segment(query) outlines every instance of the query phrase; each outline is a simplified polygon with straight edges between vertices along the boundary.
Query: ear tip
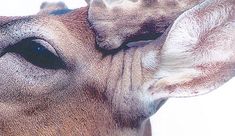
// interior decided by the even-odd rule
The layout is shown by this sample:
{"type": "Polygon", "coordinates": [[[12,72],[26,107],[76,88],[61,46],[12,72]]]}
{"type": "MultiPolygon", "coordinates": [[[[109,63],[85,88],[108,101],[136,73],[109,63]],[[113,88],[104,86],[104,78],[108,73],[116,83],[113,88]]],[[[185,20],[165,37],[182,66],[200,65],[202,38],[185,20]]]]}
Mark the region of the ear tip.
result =
{"type": "Polygon", "coordinates": [[[91,0],[85,0],[85,1],[89,6],[89,4],[91,0]]]}
{"type": "Polygon", "coordinates": [[[105,4],[107,4],[107,0],[84,0],[86,1],[88,5],[91,5],[94,9],[94,7],[103,8],[107,8],[108,5],[105,4]]]}
{"type": "Polygon", "coordinates": [[[59,6],[65,8],[67,8],[67,5],[63,2],[61,1],[56,4],[59,6]]]}
{"type": "Polygon", "coordinates": [[[43,11],[50,11],[64,9],[68,9],[67,5],[63,2],[54,2],[56,3],[52,2],[43,2],[40,7],[40,10],[43,11]]]}
{"type": "Polygon", "coordinates": [[[40,5],[40,9],[44,9],[45,7],[48,3],[49,2],[44,2],[40,5]]]}

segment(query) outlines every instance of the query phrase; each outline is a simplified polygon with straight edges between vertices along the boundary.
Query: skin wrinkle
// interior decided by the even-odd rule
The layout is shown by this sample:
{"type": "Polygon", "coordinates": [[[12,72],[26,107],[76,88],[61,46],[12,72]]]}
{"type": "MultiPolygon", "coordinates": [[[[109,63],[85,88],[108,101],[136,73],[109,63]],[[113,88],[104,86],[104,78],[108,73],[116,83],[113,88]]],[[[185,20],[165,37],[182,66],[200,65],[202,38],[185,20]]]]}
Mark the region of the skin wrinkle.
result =
{"type": "MultiPolygon", "coordinates": [[[[123,73],[120,79],[118,80],[117,87],[116,91],[114,96],[119,97],[113,100],[114,102],[112,103],[120,103],[117,105],[115,104],[112,108],[117,117],[122,115],[122,112],[126,113],[124,112],[127,112],[128,115],[131,110],[132,109],[136,110],[137,113],[136,117],[137,115],[138,117],[138,112],[140,112],[138,108],[136,109],[136,104],[139,105],[139,103],[141,100],[136,95],[135,97],[135,93],[139,93],[138,91],[140,90],[136,89],[138,90],[133,90],[131,86],[132,83],[135,84],[135,83],[131,82],[132,78],[135,78],[131,72],[133,69],[131,71],[131,69],[134,65],[133,60],[134,62],[134,58],[138,60],[139,59],[134,57],[134,56],[138,50],[137,48],[132,48],[126,51],[125,51],[124,59],[125,61],[123,62],[124,66],[124,71],[121,73],[123,73]],[[119,113],[120,112],[121,115],[118,115],[119,113]],[[124,111],[122,109],[124,108],[125,109],[124,111]],[[130,97],[132,98],[129,98],[130,97]],[[129,105],[130,104],[132,105],[129,105]]],[[[140,86],[142,84],[137,84],[137,86],[140,86]]],[[[129,124],[132,125],[136,125],[139,123],[135,124],[129,124]]],[[[120,120],[122,121],[123,120],[119,118],[119,120],[120,120]]],[[[140,63],[140,61],[137,62],[140,63]]],[[[123,121],[125,122],[124,119],[123,121]]],[[[121,121],[120,123],[122,123],[121,121]]],[[[138,71],[137,72],[138,74],[138,71]]]]}
{"type": "Polygon", "coordinates": [[[121,80],[122,86],[121,84],[122,88],[120,91],[123,96],[123,99],[121,96],[121,102],[118,108],[118,110],[123,111],[121,110],[124,106],[124,109],[128,108],[132,108],[127,106],[130,106],[126,104],[129,104],[128,101],[129,96],[132,90],[130,90],[131,88],[130,89],[131,84],[130,80],[131,72],[130,70],[131,66],[130,60],[132,59],[131,54],[132,54],[132,50],[130,49],[131,50],[126,50],[124,54],[124,64],[122,76],[122,82],[121,80]]]}
{"type": "MultiPolygon", "coordinates": [[[[118,53],[117,55],[122,58],[121,62],[123,63],[118,63],[122,66],[118,66],[122,68],[116,72],[118,73],[115,73],[116,71],[113,73],[108,74],[111,75],[115,74],[117,76],[115,76],[117,79],[117,81],[116,81],[114,86],[113,89],[110,89],[113,94],[111,96],[109,95],[111,99],[111,111],[115,113],[115,109],[116,105],[115,106],[116,100],[115,96],[118,95],[119,95],[119,89],[121,81],[123,71],[124,63],[124,53],[122,52],[118,53]]],[[[116,56],[117,57],[112,56],[113,60],[112,58],[112,64],[110,69],[112,69],[113,66],[115,66],[114,63],[115,65],[118,57],[116,56]]],[[[108,88],[112,88],[112,84],[110,85],[108,84],[107,86],[111,86],[108,88]]],[[[110,78],[111,81],[114,81],[113,78],[110,78]]],[[[109,71],[112,72],[112,70],[109,71]]]]}
{"type": "Polygon", "coordinates": [[[131,66],[131,70],[129,71],[131,71],[130,76],[130,81],[131,79],[130,83],[131,82],[129,90],[135,91],[133,87],[134,86],[133,83],[134,85],[133,77],[134,79],[133,73],[136,71],[133,71],[134,67],[133,69],[134,62],[134,58],[136,51],[136,49],[134,49],[134,51],[132,52],[134,52],[132,56],[131,66]]]}
{"type": "Polygon", "coordinates": [[[125,51],[121,54],[123,54],[122,58],[121,62],[122,61],[120,77],[119,76],[116,92],[115,90],[114,96],[117,98],[115,98],[113,103],[118,103],[118,104],[113,106],[114,112],[116,112],[120,109],[117,108],[120,108],[120,104],[121,104],[119,100],[121,99],[116,96],[120,96],[120,93],[121,95],[123,85],[121,84],[123,84],[123,80],[122,80],[124,72],[125,62],[124,58],[125,58],[126,51],[125,51]]]}
{"type": "MultiPolygon", "coordinates": [[[[111,86],[114,84],[111,84],[113,80],[111,77],[112,73],[111,75],[111,69],[110,67],[109,73],[109,77],[107,81],[107,94],[110,98],[111,104],[113,100],[114,95],[113,97],[114,93],[113,95],[110,95],[108,90],[111,90],[111,92],[115,92],[114,91],[117,87],[117,82],[113,85],[115,86],[111,86]]],[[[113,55],[112,57],[111,64],[111,68],[113,65],[112,66],[113,63],[113,55]]],[[[112,111],[112,106],[111,109],[112,111]]]]}
{"type": "Polygon", "coordinates": [[[140,51],[141,49],[138,50],[138,48],[133,47],[134,49],[132,57],[133,58],[131,64],[132,64],[131,67],[131,89],[129,90],[136,91],[140,88],[138,87],[141,86],[143,82],[142,81],[143,74],[142,70],[141,55],[141,51],[140,51]],[[140,76],[140,80],[139,78],[140,76]]]}
{"type": "MultiPolygon", "coordinates": [[[[108,90],[115,91],[112,88],[109,88],[109,82],[111,78],[111,75],[110,74],[108,74],[108,78],[106,79],[106,87],[105,88],[104,94],[108,95],[108,90]]],[[[112,66],[113,56],[111,56],[109,64],[112,66]]],[[[109,72],[108,73],[111,73],[111,68],[108,70],[109,72]]],[[[111,96],[110,97],[111,97],[111,96]]],[[[112,99],[112,98],[111,98],[112,99]]]]}
{"type": "MultiPolygon", "coordinates": [[[[127,104],[131,104],[132,102],[128,100],[128,98],[133,96],[129,96],[131,95],[135,95],[132,93],[130,93],[134,91],[134,92],[137,90],[128,90],[131,89],[130,86],[129,81],[131,80],[130,78],[131,74],[128,74],[130,70],[131,66],[132,63],[127,63],[131,61],[128,59],[130,59],[134,58],[132,57],[135,51],[135,49],[131,49],[131,50],[126,51],[125,56],[124,69],[122,77],[122,78],[121,82],[119,79],[118,84],[121,86],[119,87],[118,87],[117,91],[119,91],[118,95],[116,92],[115,96],[117,97],[121,97],[116,101],[119,101],[120,105],[118,107],[116,107],[118,111],[116,112],[120,112],[119,109],[122,110],[119,108],[123,107],[127,108],[128,112],[131,109],[133,108],[126,105],[127,104]],[[117,96],[121,94],[123,96],[117,96]],[[119,88],[123,88],[124,89],[119,89],[119,88]],[[125,105],[121,105],[122,103],[125,105]],[[129,87],[125,86],[128,85],[129,87]],[[127,82],[128,79],[128,84],[127,82]],[[123,93],[120,93],[121,92],[123,93]]],[[[136,99],[135,97],[134,99],[136,99]]]]}
{"type": "Polygon", "coordinates": [[[132,79],[131,77],[132,83],[132,89],[133,91],[137,91],[138,90],[140,85],[142,85],[142,73],[143,75],[141,65],[141,60],[140,56],[141,52],[135,48],[134,55],[133,54],[132,69],[132,79]]]}
{"type": "MultiPolygon", "coordinates": [[[[136,50],[132,48],[133,50],[128,58],[130,58],[131,59],[129,63],[130,64],[130,68],[129,75],[130,73],[129,78],[129,84],[130,82],[129,87],[130,92],[131,91],[136,91],[132,89],[132,82],[133,84],[132,79],[133,79],[132,76],[133,70],[132,72],[133,68],[132,70],[133,64],[133,59],[135,51],[136,50]]],[[[127,63],[128,63],[128,62],[127,61],[127,63]]]]}
{"type": "MultiPolygon", "coordinates": [[[[141,85],[144,81],[144,78],[143,65],[141,60],[143,55],[142,51],[140,55],[141,56],[140,59],[141,70],[141,74],[142,80],[141,85]]],[[[142,49],[143,49],[143,48],[142,47],[142,49]]]]}

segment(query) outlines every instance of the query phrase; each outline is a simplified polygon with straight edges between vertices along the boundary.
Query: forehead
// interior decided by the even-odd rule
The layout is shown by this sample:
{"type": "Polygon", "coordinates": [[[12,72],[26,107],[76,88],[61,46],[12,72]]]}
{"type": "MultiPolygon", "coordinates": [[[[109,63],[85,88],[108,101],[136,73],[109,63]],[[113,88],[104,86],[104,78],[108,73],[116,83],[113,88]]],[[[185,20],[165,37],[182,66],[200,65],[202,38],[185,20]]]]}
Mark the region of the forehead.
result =
{"type": "Polygon", "coordinates": [[[24,17],[0,17],[0,29],[2,33],[10,35],[14,33],[15,34],[21,34],[16,36],[23,36],[23,34],[32,33],[34,34],[41,33],[51,34],[51,36],[55,36],[59,34],[59,32],[63,32],[65,36],[67,32],[68,33],[77,37],[75,38],[81,39],[83,39],[78,37],[83,37],[84,33],[86,33],[86,35],[91,35],[92,37],[92,33],[89,28],[87,20],[86,21],[87,15],[87,8],[82,8],[84,9],[80,9],[72,11],[64,11],[60,12],[60,11],[53,13],[41,15],[37,15],[24,17]]]}
{"type": "Polygon", "coordinates": [[[40,8],[40,6],[43,2],[48,1],[49,3],[54,2],[58,2],[60,1],[65,3],[69,9],[75,9],[77,8],[86,6],[86,4],[85,0],[33,0],[9,0],[3,1],[4,0],[0,1],[0,16],[20,16],[33,15],[39,12],[40,8]]]}
{"type": "MultiPolygon", "coordinates": [[[[68,13],[61,15],[39,15],[24,17],[1,17],[0,24],[0,37],[1,45],[5,44],[5,46],[11,44],[15,44],[15,43],[27,38],[34,37],[44,39],[50,43],[56,48],[58,52],[65,55],[71,54],[76,54],[76,57],[83,58],[89,56],[95,56],[94,52],[98,53],[95,48],[95,40],[93,31],[91,30],[87,21],[87,8],[79,8],[81,9],[74,10],[68,13]],[[83,52],[83,56],[79,55],[78,52],[83,52]]],[[[70,59],[74,57],[70,55],[70,59]]],[[[67,58],[69,57],[65,56],[67,58]]]]}

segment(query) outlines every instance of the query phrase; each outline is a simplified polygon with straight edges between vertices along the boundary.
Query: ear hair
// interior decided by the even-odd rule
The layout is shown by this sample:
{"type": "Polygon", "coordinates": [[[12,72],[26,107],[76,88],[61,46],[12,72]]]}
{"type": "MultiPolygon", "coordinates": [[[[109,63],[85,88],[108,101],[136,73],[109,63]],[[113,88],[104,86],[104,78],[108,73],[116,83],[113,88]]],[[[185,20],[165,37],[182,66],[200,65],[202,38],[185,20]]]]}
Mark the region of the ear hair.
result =
{"type": "Polygon", "coordinates": [[[193,96],[206,93],[220,86],[234,76],[235,66],[235,47],[233,45],[235,41],[235,28],[234,19],[231,23],[231,13],[234,13],[234,4],[228,0],[227,1],[219,0],[208,0],[185,12],[176,20],[171,29],[161,50],[159,69],[154,78],[155,80],[153,84],[148,88],[156,98],[163,97],[180,97],[193,96]]]}

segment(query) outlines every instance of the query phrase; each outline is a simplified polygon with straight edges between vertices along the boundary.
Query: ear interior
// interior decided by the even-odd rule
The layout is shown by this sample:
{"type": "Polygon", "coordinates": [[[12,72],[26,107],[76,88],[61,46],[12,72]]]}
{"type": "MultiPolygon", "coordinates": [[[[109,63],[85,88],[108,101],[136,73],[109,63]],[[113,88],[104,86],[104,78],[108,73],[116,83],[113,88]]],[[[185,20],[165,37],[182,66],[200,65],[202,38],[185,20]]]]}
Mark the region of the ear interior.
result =
{"type": "Polygon", "coordinates": [[[155,98],[168,97],[185,97],[194,96],[207,93],[217,88],[234,76],[235,72],[235,47],[233,46],[235,41],[235,28],[234,21],[230,19],[234,16],[230,13],[234,13],[233,4],[232,2],[224,1],[216,1],[212,0],[210,1],[206,1],[192,9],[185,12],[176,20],[171,29],[161,50],[159,68],[152,80],[152,84],[148,88],[150,92],[155,98]]]}

